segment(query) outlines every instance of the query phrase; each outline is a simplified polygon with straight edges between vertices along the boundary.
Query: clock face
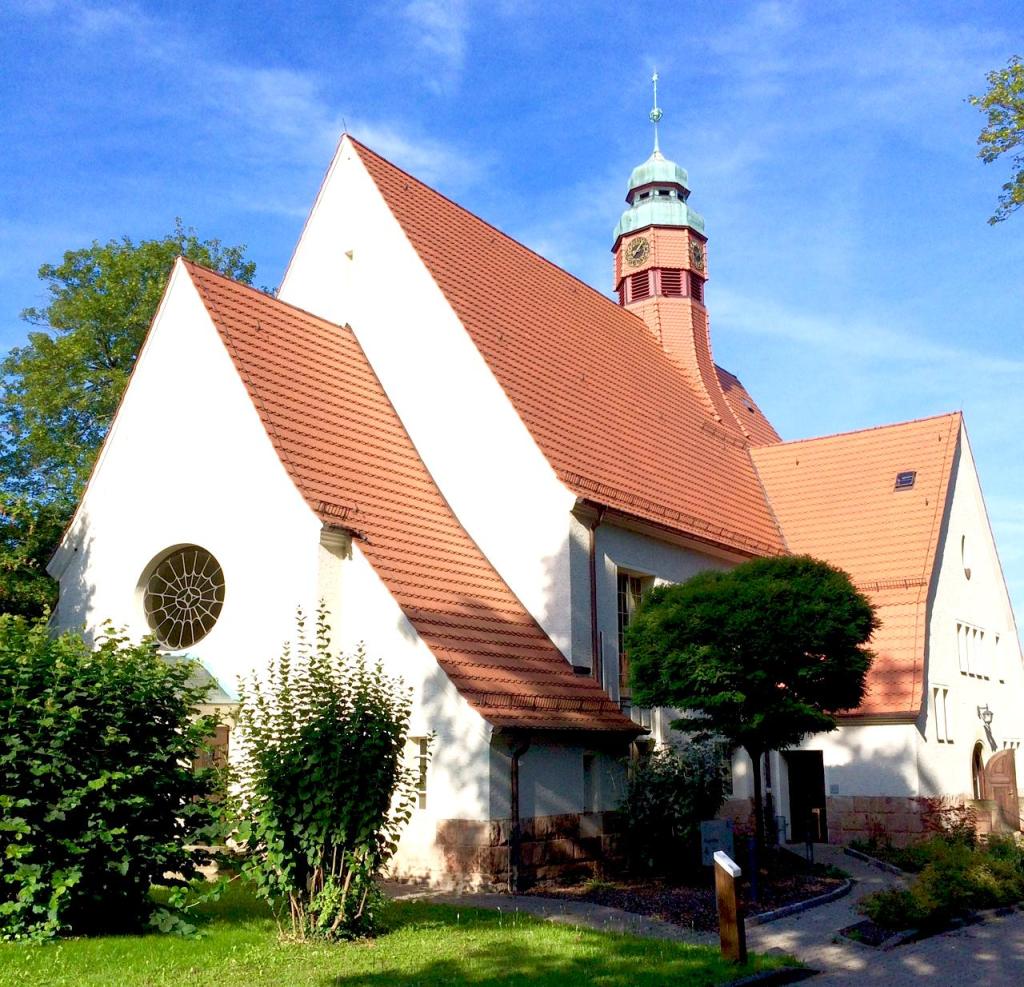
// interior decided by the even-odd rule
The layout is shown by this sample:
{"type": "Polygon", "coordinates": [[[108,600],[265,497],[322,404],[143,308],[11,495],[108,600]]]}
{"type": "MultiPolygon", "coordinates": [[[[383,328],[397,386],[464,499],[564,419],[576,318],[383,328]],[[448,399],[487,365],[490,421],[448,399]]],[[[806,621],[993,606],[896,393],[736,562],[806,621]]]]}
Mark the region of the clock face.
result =
{"type": "Polygon", "coordinates": [[[635,267],[640,265],[648,258],[650,251],[650,245],[648,240],[643,237],[636,237],[628,243],[625,249],[625,256],[629,265],[635,267]]]}
{"type": "Polygon", "coordinates": [[[703,271],[705,264],[705,255],[703,245],[696,241],[691,241],[690,246],[690,255],[693,268],[699,271],[703,271]]]}

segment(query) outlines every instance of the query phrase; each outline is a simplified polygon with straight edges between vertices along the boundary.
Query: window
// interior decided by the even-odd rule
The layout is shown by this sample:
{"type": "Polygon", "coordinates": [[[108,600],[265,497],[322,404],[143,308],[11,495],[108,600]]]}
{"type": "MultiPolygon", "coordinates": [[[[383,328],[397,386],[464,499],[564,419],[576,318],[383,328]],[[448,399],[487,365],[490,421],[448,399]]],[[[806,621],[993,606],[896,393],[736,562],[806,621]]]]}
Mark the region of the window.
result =
{"type": "Polygon", "coordinates": [[[160,643],[173,650],[188,648],[206,636],[212,629],[220,615],[225,597],[225,583],[221,566],[213,555],[199,546],[189,545],[170,552],[155,566],[144,581],[143,606],[149,627],[160,643]]]}
{"type": "Polygon", "coordinates": [[[689,276],[689,281],[690,295],[694,301],[703,305],[704,301],[704,283],[702,277],[690,271],[689,276]]]}
{"type": "Polygon", "coordinates": [[[584,813],[593,813],[597,811],[597,790],[594,762],[596,756],[592,753],[584,753],[583,758],[584,813]]]}
{"type": "Polygon", "coordinates": [[[223,768],[227,766],[229,756],[230,728],[226,725],[221,724],[216,726],[213,733],[205,739],[210,750],[202,751],[193,761],[194,770],[199,770],[215,768],[223,768]]]}
{"type": "Polygon", "coordinates": [[[899,490],[909,489],[913,487],[916,479],[916,471],[904,471],[897,474],[894,489],[899,490]]]}
{"type": "Polygon", "coordinates": [[[628,658],[624,646],[624,633],[642,599],[648,580],[621,570],[618,574],[618,642],[620,695],[629,696],[628,658]]]}
{"type": "Polygon", "coordinates": [[[683,296],[683,288],[682,271],[674,269],[663,269],[660,273],[660,279],[661,293],[665,296],[683,296]]]}
{"type": "Polygon", "coordinates": [[[427,806],[427,779],[430,754],[430,738],[425,737],[409,738],[409,742],[413,747],[415,762],[414,766],[415,778],[415,790],[417,794],[417,807],[424,810],[427,806]]]}
{"type": "Polygon", "coordinates": [[[638,300],[644,298],[649,297],[651,293],[650,288],[649,271],[645,271],[637,272],[629,276],[630,290],[630,300],[638,300]]]}
{"type": "Polygon", "coordinates": [[[951,725],[949,720],[948,693],[948,688],[941,686],[936,686],[932,688],[933,710],[933,716],[935,724],[935,738],[938,743],[952,743],[951,725]]]}
{"type": "Polygon", "coordinates": [[[957,648],[959,667],[961,674],[988,680],[991,676],[995,657],[986,641],[985,631],[981,629],[962,622],[957,622],[957,648]]]}

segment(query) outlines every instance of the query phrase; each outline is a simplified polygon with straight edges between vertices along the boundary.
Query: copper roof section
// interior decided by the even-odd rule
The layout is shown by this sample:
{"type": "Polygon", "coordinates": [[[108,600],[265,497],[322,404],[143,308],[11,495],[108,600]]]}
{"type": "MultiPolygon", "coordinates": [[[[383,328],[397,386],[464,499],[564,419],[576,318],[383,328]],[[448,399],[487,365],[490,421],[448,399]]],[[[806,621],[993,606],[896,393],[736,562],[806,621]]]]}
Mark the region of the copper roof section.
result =
{"type": "Polygon", "coordinates": [[[353,140],[354,147],[402,228],[556,473],[578,496],[746,555],[776,554],[784,548],[747,451],[748,442],[731,427],[716,423],[642,320],[353,140]]]}
{"type": "Polygon", "coordinates": [[[460,693],[494,727],[641,733],[590,677],[578,676],[493,568],[457,520],[431,478],[350,329],[337,326],[189,262],[184,263],[259,413],[283,465],[311,508],[326,523],[350,528],[362,536],[359,546],[460,693]]]}
{"type": "Polygon", "coordinates": [[[920,711],[924,688],[928,596],[937,560],[940,533],[947,506],[953,467],[958,455],[961,415],[954,413],[921,420],[815,439],[762,446],[751,451],[770,502],[792,552],[810,554],[842,567],[875,603],[882,623],[871,644],[877,655],[868,677],[868,689],[857,715],[914,716],[920,711]],[[913,487],[896,489],[897,473],[917,471],[913,487]]]}

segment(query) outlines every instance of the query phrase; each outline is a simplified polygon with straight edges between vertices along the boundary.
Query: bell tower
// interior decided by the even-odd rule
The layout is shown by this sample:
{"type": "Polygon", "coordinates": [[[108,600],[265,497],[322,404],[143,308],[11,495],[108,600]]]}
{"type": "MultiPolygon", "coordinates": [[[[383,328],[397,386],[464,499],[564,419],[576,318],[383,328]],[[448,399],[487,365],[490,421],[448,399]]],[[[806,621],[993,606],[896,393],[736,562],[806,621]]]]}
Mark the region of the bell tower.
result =
{"type": "Polygon", "coordinates": [[[711,352],[708,317],[703,294],[708,272],[704,219],[687,204],[690,193],[687,172],[660,152],[658,126],[663,114],[657,103],[657,73],[653,74],[654,104],[649,116],[654,128],[654,151],[648,159],[631,171],[626,198],[629,207],[624,211],[614,232],[614,281],[620,304],[641,317],[667,354],[687,378],[713,418],[735,425],[736,421],[726,403],[719,384],[711,352]]]}

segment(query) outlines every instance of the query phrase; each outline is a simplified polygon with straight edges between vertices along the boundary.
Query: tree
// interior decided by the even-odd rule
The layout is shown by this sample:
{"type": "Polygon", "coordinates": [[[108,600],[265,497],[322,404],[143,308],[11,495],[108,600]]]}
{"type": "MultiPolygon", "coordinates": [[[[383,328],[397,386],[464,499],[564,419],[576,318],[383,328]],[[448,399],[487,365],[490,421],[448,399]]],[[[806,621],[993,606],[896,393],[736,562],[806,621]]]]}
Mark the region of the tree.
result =
{"type": "Polygon", "coordinates": [[[1011,178],[1002,187],[997,209],[987,222],[994,224],[1007,219],[1012,212],[1024,205],[1024,64],[1018,55],[1010,58],[1005,68],[987,73],[988,89],[983,95],[967,97],[969,102],[987,114],[987,121],[978,138],[980,149],[978,156],[987,164],[993,162],[1002,155],[1018,149],[1011,157],[1011,178]]]}
{"type": "Polygon", "coordinates": [[[191,879],[207,856],[195,846],[214,810],[207,800],[212,781],[210,772],[194,772],[191,764],[213,728],[213,720],[194,716],[206,690],[188,686],[191,664],[164,662],[153,643],[135,645],[111,631],[93,651],[76,633],[52,637],[45,621],[0,615],[0,938],[44,938],[68,931],[76,933],[139,931],[155,913],[149,893],[152,882],[169,883],[168,873],[191,879]]]}
{"type": "Polygon", "coordinates": [[[687,712],[673,727],[719,737],[746,750],[754,766],[755,829],[759,847],[764,842],[760,762],[766,752],[795,745],[807,734],[835,730],[837,713],[859,705],[873,654],[864,646],[877,624],[873,607],[841,570],[804,555],[751,560],[727,572],[703,572],[683,584],[655,588],[640,607],[626,631],[625,646],[629,652],[634,703],[672,707],[687,712]]]}
{"type": "Polygon", "coordinates": [[[174,231],[161,239],[134,242],[127,237],[65,253],[61,264],[43,264],[38,275],[46,284],[50,300],[43,308],[27,308],[21,316],[39,330],[30,332],[27,344],[12,350],[0,365],[0,489],[44,501],[64,503],[65,514],[77,500],[120,399],[132,367],[163,292],[175,258],[180,255],[249,284],[256,266],[244,258],[244,246],[222,246],[218,240],[201,241],[194,230],[177,221],[174,231]]]}
{"type": "Polygon", "coordinates": [[[56,603],[56,584],[46,573],[45,566],[62,532],[66,518],[62,505],[51,502],[36,502],[26,497],[0,492],[0,614],[8,613],[31,617],[39,617],[56,603]]]}

